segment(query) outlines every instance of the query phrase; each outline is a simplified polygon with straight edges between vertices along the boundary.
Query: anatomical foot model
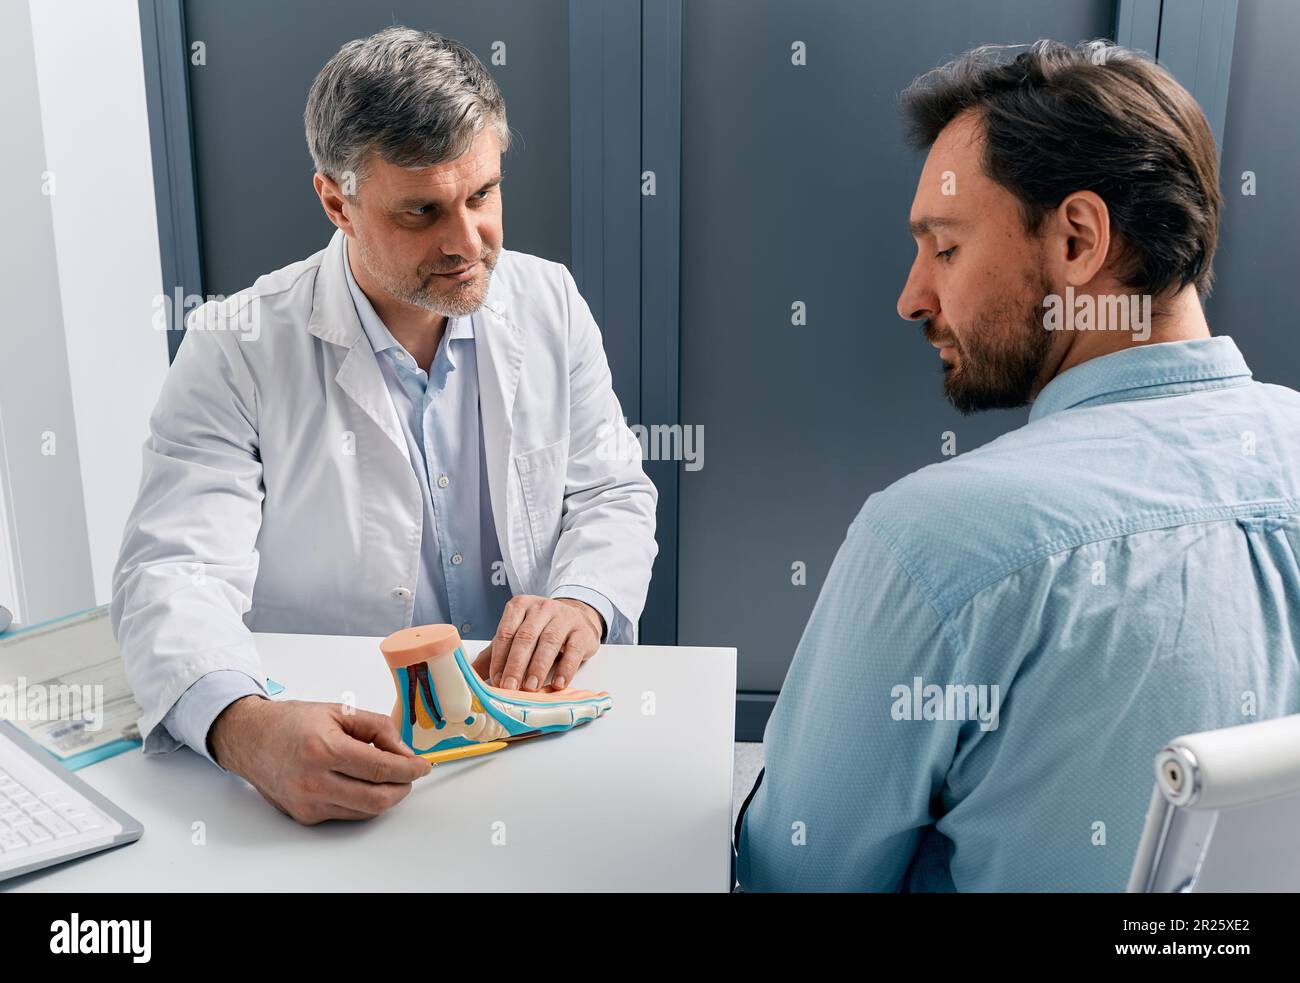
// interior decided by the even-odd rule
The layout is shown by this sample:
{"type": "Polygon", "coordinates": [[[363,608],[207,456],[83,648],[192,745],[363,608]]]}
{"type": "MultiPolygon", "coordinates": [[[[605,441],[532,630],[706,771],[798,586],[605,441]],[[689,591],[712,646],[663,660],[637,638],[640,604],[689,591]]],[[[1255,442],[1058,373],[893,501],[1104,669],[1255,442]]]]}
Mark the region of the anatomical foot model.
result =
{"type": "Polygon", "coordinates": [[[612,709],[612,701],[607,693],[570,689],[554,692],[528,692],[490,687],[480,678],[467,661],[458,632],[453,625],[430,625],[403,629],[387,637],[380,646],[394,677],[397,699],[392,715],[404,742],[417,753],[438,761],[494,750],[512,740],[571,729],[612,709]]]}

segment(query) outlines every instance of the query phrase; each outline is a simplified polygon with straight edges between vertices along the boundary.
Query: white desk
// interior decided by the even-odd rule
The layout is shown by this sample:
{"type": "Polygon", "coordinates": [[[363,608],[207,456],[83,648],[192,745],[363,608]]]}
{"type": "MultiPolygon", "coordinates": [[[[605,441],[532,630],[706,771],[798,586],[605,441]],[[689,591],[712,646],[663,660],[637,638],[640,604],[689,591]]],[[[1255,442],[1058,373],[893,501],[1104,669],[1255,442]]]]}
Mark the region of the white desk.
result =
{"type": "MultiPolygon", "coordinates": [[[[734,729],[735,649],[608,645],[580,671],[574,685],[611,692],[613,712],[570,732],[525,741],[484,757],[439,765],[397,806],[374,820],[301,826],[271,806],[248,784],[187,749],[149,758],[135,750],[85,768],[77,774],[143,823],[145,835],[135,844],[22,877],[3,885],[10,890],[85,892],[109,890],[148,891],[304,890],[309,891],[728,890],[730,819],[734,729]],[[505,845],[492,843],[497,823],[504,823],[505,845]],[[194,843],[201,822],[206,844],[194,843]],[[652,698],[654,714],[642,712],[652,698]]],[[[257,635],[266,673],[287,687],[279,698],[343,702],[350,690],[358,708],[391,712],[395,690],[374,638],[295,635],[257,635]]],[[[486,643],[466,642],[471,660],[486,643]]]]}

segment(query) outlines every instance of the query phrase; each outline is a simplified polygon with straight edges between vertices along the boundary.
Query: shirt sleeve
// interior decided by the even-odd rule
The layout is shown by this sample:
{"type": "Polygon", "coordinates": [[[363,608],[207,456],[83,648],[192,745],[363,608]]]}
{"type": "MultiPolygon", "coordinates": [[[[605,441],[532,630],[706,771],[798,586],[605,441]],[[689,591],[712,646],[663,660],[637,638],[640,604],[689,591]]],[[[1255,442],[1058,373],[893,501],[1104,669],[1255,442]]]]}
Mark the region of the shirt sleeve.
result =
{"type": "Polygon", "coordinates": [[[961,726],[959,721],[915,719],[916,688],[957,681],[955,652],[932,603],[864,518],[866,508],[851,527],[833,563],[800,642],[764,735],[765,774],[742,819],[737,839],[737,877],[744,890],[894,891],[904,887],[913,860],[925,861],[923,845],[941,813],[941,794],[961,726]]]}
{"type": "Polygon", "coordinates": [[[578,585],[565,585],[556,588],[552,593],[552,598],[566,598],[579,600],[589,605],[601,615],[604,623],[604,632],[600,640],[603,644],[609,636],[611,627],[614,623],[616,609],[612,602],[603,594],[595,590],[578,585]]]}
{"type": "Polygon", "coordinates": [[[232,703],[248,695],[266,696],[265,690],[250,676],[240,670],[215,670],[204,675],[187,689],[164,717],[161,725],[177,740],[217,764],[208,745],[209,732],[217,717],[232,703]]]}

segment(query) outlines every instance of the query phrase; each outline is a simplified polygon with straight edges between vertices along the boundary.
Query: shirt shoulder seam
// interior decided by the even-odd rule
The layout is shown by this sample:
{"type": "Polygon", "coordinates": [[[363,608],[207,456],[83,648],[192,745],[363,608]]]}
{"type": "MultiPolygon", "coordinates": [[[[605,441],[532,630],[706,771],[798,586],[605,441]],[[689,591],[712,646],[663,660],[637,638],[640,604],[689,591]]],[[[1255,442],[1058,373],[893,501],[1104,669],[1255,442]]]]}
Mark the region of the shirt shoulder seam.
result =
{"type": "Polygon", "coordinates": [[[942,596],[905,560],[906,552],[865,515],[856,519],[867,525],[878,538],[889,547],[900,566],[921,590],[945,624],[979,594],[1035,563],[1080,547],[1132,535],[1171,528],[1262,515],[1288,515],[1300,512],[1300,498],[1287,498],[1247,502],[1231,506],[1212,506],[1142,515],[1098,522],[1078,529],[1071,535],[1055,539],[1010,556],[986,575],[945,603],[942,596]]]}

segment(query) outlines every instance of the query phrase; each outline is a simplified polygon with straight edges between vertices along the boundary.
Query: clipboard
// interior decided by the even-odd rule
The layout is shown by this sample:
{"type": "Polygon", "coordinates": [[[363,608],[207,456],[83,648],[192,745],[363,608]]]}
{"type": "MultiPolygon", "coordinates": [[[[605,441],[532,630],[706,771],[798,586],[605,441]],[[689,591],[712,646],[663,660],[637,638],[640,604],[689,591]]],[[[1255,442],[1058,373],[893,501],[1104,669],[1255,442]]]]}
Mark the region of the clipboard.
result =
{"type": "MultiPolygon", "coordinates": [[[[8,721],[54,757],[71,772],[142,745],[138,722],[142,712],[127,682],[121,656],[113,634],[107,605],[0,634],[0,718],[8,721]]],[[[284,686],[268,678],[265,685],[272,696],[284,691],[284,686]]]]}

